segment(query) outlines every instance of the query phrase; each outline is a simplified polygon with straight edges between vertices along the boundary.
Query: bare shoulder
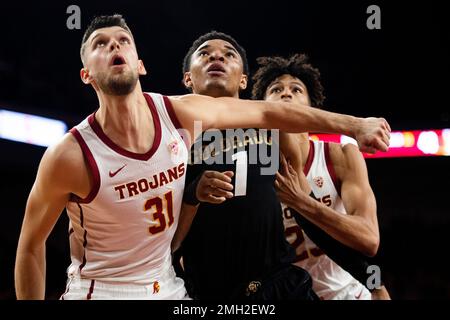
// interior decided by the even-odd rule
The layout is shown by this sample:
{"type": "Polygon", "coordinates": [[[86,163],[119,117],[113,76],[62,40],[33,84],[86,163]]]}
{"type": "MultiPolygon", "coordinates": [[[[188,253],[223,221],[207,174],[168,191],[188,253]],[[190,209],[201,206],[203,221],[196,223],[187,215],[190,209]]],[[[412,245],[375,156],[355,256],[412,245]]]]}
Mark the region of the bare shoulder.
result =
{"type": "Polygon", "coordinates": [[[365,162],[361,152],[359,151],[358,147],[350,143],[344,145],[336,143],[330,143],[330,157],[334,166],[337,175],[340,180],[344,180],[349,173],[361,170],[366,170],[365,162]]]}
{"type": "Polygon", "coordinates": [[[218,102],[217,98],[195,94],[186,94],[188,95],[174,96],[170,96],[168,97],[179,120],[182,126],[190,131],[192,135],[194,132],[194,121],[203,121],[203,129],[207,129],[210,128],[215,119],[214,112],[211,112],[211,107],[215,106],[218,102]]]}
{"type": "Polygon", "coordinates": [[[83,162],[83,156],[81,148],[75,138],[71,133],[67,133],[59,142],[54,145],[49,147],[46,151],[43,158],[48,163],[56,166],[56,168],[69,169],[74,169],[80,165],[79,161],[83,162]]]}
{"type": "Polygon", "coordinates": [[[184,94],[186,95],[168,96],[168,97],[172,104],[177,105],[192,105],[201,102],[208,101],[212,101],[216,99],[212,97],[203,95],[195,94],[184,94]]]}
{"type": "Polygon", "coordinates": [[[75,138],[71,133],[67,133],[60,141],[46,150],[39,166],[38,178],[40,178],[46,182],[53,184],[58,187],[70,190],[71,193],[76,190],[80,184],[80,179],[86,176],[87,170],[81,148],[75,138]]]}

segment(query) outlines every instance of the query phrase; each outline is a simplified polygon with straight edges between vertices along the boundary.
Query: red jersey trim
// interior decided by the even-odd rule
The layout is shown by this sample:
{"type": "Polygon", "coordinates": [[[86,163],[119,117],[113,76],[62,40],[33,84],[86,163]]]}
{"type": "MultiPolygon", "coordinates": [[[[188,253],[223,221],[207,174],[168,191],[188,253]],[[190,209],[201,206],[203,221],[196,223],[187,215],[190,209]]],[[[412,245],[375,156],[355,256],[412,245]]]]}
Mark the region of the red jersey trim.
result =
{"type": "Polygon", "coordinates": [[[177,130],[185,145],[189,153],[190,147],[190,135],[186,135],[186,131],[182,130],[183,128],[180,122],[177,117],[172,104],[170,100],[167,96],[163,96],[165,106],[168,114],[173,124],[177,130]]]}
{"type": "Polygon", "coordinates": [[[310,145],[308,156],[303,171],[306,177],[308,174],[310,169],[314,158],[315,150],[314,144],[312,140],[309,141],[310,145]]]}
{"type": "Polygon", "coordinates": [[[165,106],[170,118],[176,129],[181,129],[182,127],[182,126],[178,118],[177,117],[172,104],[170,100],[167,96],[163,96],[163,98],[165,106]]]}
{"type": "Polygon", "coordinates": [[[73,194],[70,199],[70,201],[82,203],[88,203],[92,201],[98,193],[100,185],[100,175],[98,167],[96,162],[89,148],[79,132],[76,128],[72,128],[70,131],[76,139],[80,146],[82,150],[84,156],[88,164],[88,169],[92,176],[93,183],[92,188],[90,192],[87,197],[83,199],[73,194]]]}
{"type": "Polygon", "coordinates": [[[110,148],[114,151],[122,155],[133,159],[146,161],[150,159],[159,147],[161,140],[161,125],[158,113],[153,101],[150,95],[143,93],[146,100],[152,115],[155,131],[155,134],[153,143],[149,151],[143,154],[135,153],[124,149],[113,142],[103,131],[100,125],[95,118],[95,112],[88,117],[88,121],[92,129],[99,138],[103,142],[110,148]]]}
{"type": "Polygon", "coordinates": [[[84,230],[83,241],[83,259],[82,264],[80,264],[79,268],[80,274],[87,262],[86,255],[86,247],[88,242],[87,239],[87,231],[84,225],[84,215],[83,210],[80,204],[79,203],[77,204],[80,211],[80,225],[83,230],[84,230]]]}
{"type": "Polygon", "coordinates": [[[94,291],[95,284],[95,280],[91,280],[91,284],[89,290],[89,291],[86,298],[88,299],[86,300],[91,300],[93,291],[94,291]]]}
{"type": "Polygon", "coordinates": [[[341,185],[339,180],[336,175],[332,161],[330,155],[329,147],[329,143],[325,141],[324,145],[324,149],[325,159],[328,171],[335,187],[339,196],[341,195],[341,185]]]}

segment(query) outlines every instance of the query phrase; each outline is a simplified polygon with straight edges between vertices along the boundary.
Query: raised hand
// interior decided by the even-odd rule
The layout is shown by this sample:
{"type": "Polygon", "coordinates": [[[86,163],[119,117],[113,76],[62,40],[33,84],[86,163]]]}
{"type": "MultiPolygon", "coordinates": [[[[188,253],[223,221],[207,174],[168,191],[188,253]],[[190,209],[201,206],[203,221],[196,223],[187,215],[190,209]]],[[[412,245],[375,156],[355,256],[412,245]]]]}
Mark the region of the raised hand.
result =
{"type": "Polygon", "coordinates": [[[378,150],[383,151],[387,151],[389,146],[390,135],[391,129],[387,121],[383,118],[378,118],[371,117],[367,118],[363,118],[360,127],[355,130],[354,134],[354,138],[357,140],[360,151],[373,154],[378,150]]]}

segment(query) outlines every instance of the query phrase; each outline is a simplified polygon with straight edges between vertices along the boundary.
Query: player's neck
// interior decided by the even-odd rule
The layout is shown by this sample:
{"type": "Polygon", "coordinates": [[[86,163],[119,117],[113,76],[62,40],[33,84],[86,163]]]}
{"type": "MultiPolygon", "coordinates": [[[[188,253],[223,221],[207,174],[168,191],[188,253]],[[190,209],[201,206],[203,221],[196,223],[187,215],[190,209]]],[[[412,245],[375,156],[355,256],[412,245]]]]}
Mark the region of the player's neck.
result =
{"type": "Polygon", "coordinates": [[[195,94],[203,95],[215,98],[226,97],[230,97],[239,99],[239,93],[238,91],[234,92],[218,89],[209,89],[211,90],[197,91],[192,92],[195,94]]]}
{"type": "Polygon", "coordinates": [[[297,139],[299,147],[301,151],[302,159],[302,166],[303,168],[305,164],[310,150],[309,135],[308,133],[302,133],[297,135],[297,139]]]}
{"type": "Polygon", "coordinates": [[[152,114],[148,107],[139,82],[133,92],[125,96],[111,96],[100,93],[98,95],[100,103],[100,107],[95,116],[97,121],[106,135],[118,145],[130,151],[141,153],[145,153],[150,146],[153,135],[149,135],[153,128],[152,114]]]}

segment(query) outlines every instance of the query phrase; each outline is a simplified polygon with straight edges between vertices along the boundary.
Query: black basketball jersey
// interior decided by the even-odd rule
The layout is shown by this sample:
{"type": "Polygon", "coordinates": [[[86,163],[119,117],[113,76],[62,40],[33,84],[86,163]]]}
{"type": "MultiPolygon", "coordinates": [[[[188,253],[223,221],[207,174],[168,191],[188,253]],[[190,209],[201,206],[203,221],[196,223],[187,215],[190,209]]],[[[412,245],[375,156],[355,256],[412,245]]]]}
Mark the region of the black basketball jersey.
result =
{"type": "Polygon", "coordinates": [[[250,281],[261,280],[269,273],[292,261],[295,254],[285,238],[281,207],[275,191],[274,184],[276,168],[271,174],[262,174],[262,169],[274,166],[271,162],[267,163],[267,158],[260,157],[262,148],[266,148],[269,156],[273,155],[271,131],[250,129],[246,130],[239,129],[233,136],[227,136],[224,130],[221,138],[211,142],[196,143],[191,150],[191,163],[188,167],[186,181],[187,185],[205,170],[224,171],[229,170],[235,172],[232,182],[236,189],[235,179],[246,179],[246,195],[233,197],[220,204],[201,203],[190,230],[182,246],[186,285],[192,297],[202,299],[224,299],[231,298],[243,290],[250,281]],[[247,171],[245,176],[236,177],[236,162],[231,160],[238,151],[247,153],[247,171]],[[255,159],[255,152],[260,155],[255,159]],[[222,156],[224,163],[219,163],[222,156]]]}

